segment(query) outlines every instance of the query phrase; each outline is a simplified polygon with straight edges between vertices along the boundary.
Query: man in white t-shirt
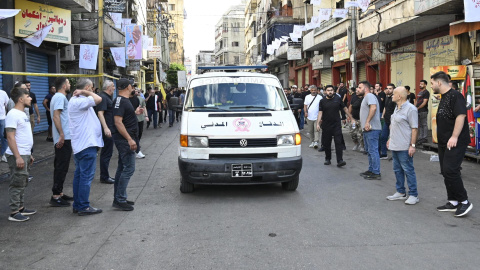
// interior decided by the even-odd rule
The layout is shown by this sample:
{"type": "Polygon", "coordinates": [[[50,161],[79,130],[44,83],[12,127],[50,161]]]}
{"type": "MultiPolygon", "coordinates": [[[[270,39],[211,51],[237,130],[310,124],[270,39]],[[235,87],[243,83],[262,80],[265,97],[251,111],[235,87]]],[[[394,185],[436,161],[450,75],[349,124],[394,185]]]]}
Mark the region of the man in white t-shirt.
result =
{"type": "Polygon", "coordinates": [[[77,90],[74,91],[73,95],[68,104],[69,127],[74,158],[76,168],[75,169],[73,181],[73,212],[78,214],[79,216],[97,214],[102,212],[102,210],[90,206],[89,198],[91,183],[95,175],[97,151],[97,147],[103,147],[102,130],[100,122],[95,113],[93,107],[97,105],[102,101],[101,97],[94,93],[92,80],[81,78],[77,83],[77,90]]]}
{"type": "Polygon", "coordinates": [[[27,216],[35,214],[37,210],[29,210],[24,207],[24,192],[28,183],[29,171],[29,167],[33,162],[33,158],[31,155],[31,150],[33,146],[33,137],[29,117],[25,114],[24,109],[30,107],[32,98],[28,95],[28,90],[16,87],[11,92],[11,97],[15,104],[14,108],[9,111],[5,120],[5,129],[7,133],[8,147],[6,151],[6,155],[10,170],[10,183],[9,187],[10,207],[11,213],[8,220],[20,222],[30,220],[27,216]]]}
{"type": "Polygon", "coordinates": [[[318,149],[319,133],[316,128],[316,121],[318,116],[319,110],[319,104],[322,96],[318,95],[318,89],[314,84],[309,87],[310,94],[305,97],[304,106],[305,116],[307,120],[308,131],[310,135],[311,143],[308,147],[318,149]]]}
{"type": "Polygon", "coordinates": [[[9,101],[9,98],[5,91],[1,90],[0,91],[0,142],[1,146],[0,153],[0,157],[2,157],[2,161],[7,162],[6,157],[4,157],[4,155],[8,145],[4,135],[5,126],[5,122],[7,106],[9,101]]]}

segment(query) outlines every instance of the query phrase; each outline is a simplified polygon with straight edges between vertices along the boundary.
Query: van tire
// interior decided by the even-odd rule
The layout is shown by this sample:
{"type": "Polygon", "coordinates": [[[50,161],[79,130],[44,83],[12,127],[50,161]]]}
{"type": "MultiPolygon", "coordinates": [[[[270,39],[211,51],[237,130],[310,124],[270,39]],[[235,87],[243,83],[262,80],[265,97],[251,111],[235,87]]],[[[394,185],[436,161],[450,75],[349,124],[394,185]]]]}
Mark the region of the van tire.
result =
{"type": "Polygon", "coordinates": [[[182,178],[181,180],[180,191],[183,193],[192,193],[194,190],[194,184],[190,183],[186,181],[182,178]]]}
{"type": "Polygon", "coordinates": [[[288,182],[281,182],[283,190],[290,191],[295,191],[297,189],[299,182],[299,175],[292,180],[288,182]]]}

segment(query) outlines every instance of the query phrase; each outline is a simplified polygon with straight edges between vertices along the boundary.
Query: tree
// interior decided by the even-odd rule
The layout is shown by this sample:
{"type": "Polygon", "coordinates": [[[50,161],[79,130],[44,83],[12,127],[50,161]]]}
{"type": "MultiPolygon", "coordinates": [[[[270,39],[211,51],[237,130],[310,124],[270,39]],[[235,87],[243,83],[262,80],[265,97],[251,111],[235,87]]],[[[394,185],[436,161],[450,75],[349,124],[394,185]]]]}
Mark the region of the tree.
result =
{"type": "Polygon", "coordinates": [[[178,82],[177,71],[186,71],[186,69],[182,64],[176,63],[171,63],[169,68],[167,72],[167,80],[170,85],[174,87],[178,87],[178,82]]]}

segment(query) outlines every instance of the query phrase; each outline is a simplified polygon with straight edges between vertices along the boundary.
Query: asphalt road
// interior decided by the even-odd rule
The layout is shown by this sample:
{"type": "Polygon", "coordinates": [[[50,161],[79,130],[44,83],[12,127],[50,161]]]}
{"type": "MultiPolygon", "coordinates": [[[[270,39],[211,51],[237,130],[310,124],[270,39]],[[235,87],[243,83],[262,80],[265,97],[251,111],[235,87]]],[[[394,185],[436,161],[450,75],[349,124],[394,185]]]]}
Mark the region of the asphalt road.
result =
{"type": "MultiPolygon", "coordinates": [[[[401,201],[387,201],[385,197],[395,192],[392,162],[382,161],[382,181],[367,181],[357,175],[366,169],[366,155],[350,151],[345,152],[346,167],[323,166],[324,154],[308,148],[309,141],[305,137],[302,150],[304,159],[299,188],[294,192],[284,192],[279,185],[247,186],[199,186],[193,194],[181,194],[179,190],[179,175],[177,163],[179,128],[177,123],[173,128],[151,129],[145,131],[142,146],[147,159],[137,160],[137,169],[128,189],[129,199],[137,201],[133,212],[122,212],[111,209],[113,186],[99,183],[98,174],[92,186],[91,205],[105,210],[102,214],[82,217],[72,214],[71,208],[53,208],[48,205],[52,181],[53,159],[48,159],[33,166],[32,173],[35,177],[27,189],[26,206],[39,210],[28,222],[18,223],[8,222],[8,181],[0,179],[0,269],[478,269],[480,262],[480,218],[479,163],[464,161],[463,166],[464,181],[474,208],[466,218],[455,218],[452,213],[437,212],[435,208],[446,202],[446,193],[437,162],[429,162],[429,154],[417,153],[415,159],[420,203],[409,207],[401,201]]],[[[66,193],[71,195],[71,183],[74,169],[73,158],[66,186],[66,193]]],[[[111,166],[112,175],[116,167],[116,155],[111,166]]],[[[348,149],[352,147],[351,140],[346,135],[348,149]]]]}

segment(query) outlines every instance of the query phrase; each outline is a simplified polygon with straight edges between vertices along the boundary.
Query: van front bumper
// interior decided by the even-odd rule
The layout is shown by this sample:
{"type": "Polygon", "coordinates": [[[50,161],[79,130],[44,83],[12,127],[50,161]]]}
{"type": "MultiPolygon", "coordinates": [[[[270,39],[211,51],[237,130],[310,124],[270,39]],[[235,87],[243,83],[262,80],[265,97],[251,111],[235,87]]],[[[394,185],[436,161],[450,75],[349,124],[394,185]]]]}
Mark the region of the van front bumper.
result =
{"type": "Polygon", "coordinates": [[[183,180],[193,184],[210,184],[214,185],[245,184],[262,184],[286,182],[293,180],[299,176],[302,166],[302,156],[297,157],[281,158],[249,159],[230,159],[198,160],[178,158],[179,167],[183,180]],[[232,177],[232,164],[252,164],[252,169],[253,173],[252,177],[232,177]]]}

